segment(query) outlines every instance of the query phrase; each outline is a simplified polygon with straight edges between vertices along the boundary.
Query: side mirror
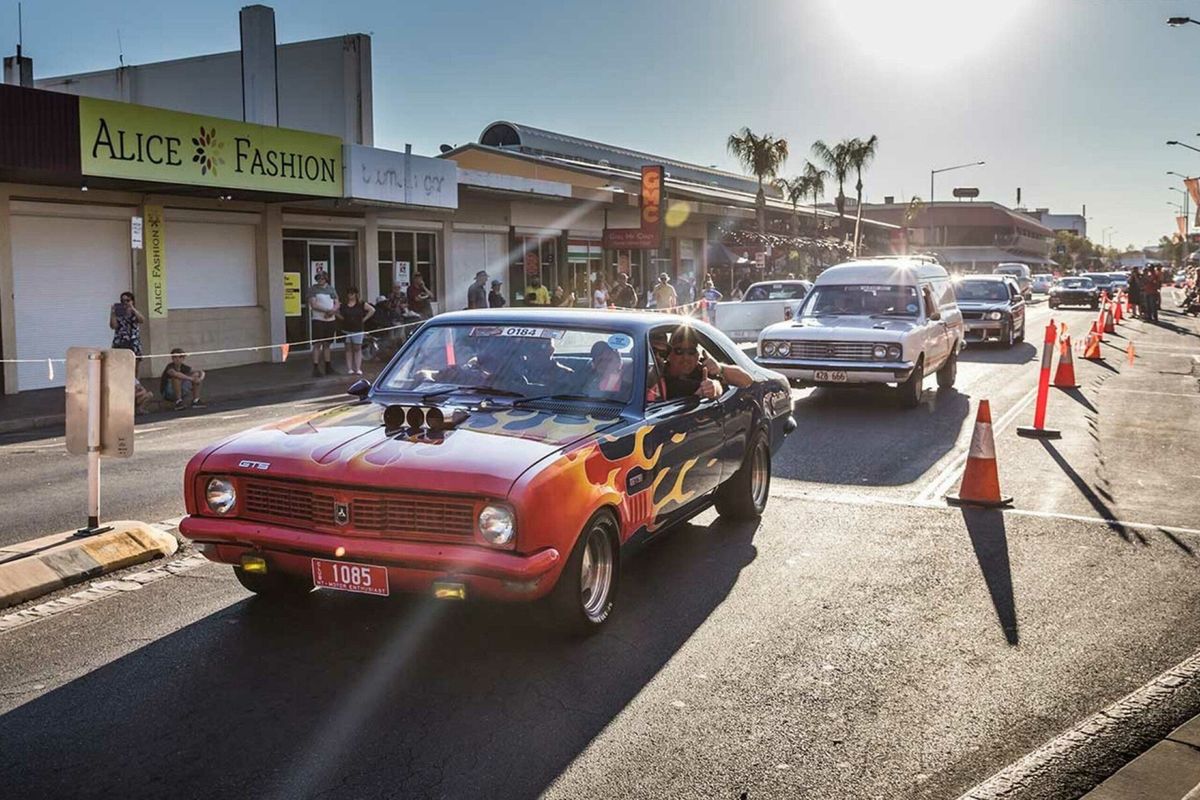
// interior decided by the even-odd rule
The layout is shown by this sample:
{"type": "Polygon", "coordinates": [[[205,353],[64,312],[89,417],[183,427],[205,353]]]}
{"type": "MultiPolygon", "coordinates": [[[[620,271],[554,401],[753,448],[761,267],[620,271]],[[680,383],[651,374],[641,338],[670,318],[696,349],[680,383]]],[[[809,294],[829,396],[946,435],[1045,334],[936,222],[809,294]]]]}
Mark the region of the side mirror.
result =
{"type": "Polygon", "coordinates": [[[347,388],[347,393],[360,399],[365,399],[370,390],[372,385],[370,381],[360,378],[347,388]]]}
{"type": "Polygon", "coordinates": [[[928,310],[927,316],[929,320],[933,321],[937,321],[941,319],[940,311],[936,308],[932,308],[928,310]]]}

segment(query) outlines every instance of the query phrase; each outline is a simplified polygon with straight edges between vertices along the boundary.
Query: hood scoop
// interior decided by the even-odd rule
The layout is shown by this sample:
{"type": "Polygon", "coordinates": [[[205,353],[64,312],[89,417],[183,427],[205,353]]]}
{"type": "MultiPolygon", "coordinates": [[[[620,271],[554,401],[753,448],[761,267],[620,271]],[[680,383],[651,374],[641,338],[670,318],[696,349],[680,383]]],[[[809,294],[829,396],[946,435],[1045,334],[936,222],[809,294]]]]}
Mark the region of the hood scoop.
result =
{"type": "Polygon", "coordinates": [[[470,417],[470,412],[462,408],[445,409],[436,406],[425,408],[418,406],[406,406],[395,404],[386,406],[383,415],[383,421],[385,432],[388,436],[440,438],[445,431],[454,429],[470,417]]]}

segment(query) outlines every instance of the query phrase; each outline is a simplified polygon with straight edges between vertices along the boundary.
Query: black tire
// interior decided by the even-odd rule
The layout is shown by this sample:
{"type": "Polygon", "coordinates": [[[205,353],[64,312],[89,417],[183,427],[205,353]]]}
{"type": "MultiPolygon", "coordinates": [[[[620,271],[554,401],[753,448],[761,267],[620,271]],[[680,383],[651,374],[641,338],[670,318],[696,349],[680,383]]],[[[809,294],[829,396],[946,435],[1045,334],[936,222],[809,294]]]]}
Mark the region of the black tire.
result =
{"type": "Polygon", "coordinates": [[[620,562],[616,520],[609,511],[603,510],[596,513],[583,528],[553,590],[545,599],[552,627],[567,635],[584,636],[597,632],[611,615],[619,582],[620,562]],[[607,584],[602,599],[585,592],[585,583],[598,579],[604,582],[605,578],[594,570],[607,568],[607,584]],[[596,556],[607,546],[607,564],[596,556]],[[585,553],[588,557],[589,573],[585,575],[585,553]]]}
{"type": "Polygon", "coordinates": [[[1024,320],[1021,326],[1020,333],[1016,335],[1014,341],[1019,344],[1025,340],[1026,332],[1026,324],[1024,320]]]}
{"type": "Polygon", "coordinates": [[[918,360],[909,378],[897,387],[897,395],[902,406],[906,408],[915,408],[919,407],[923,390],[924,376],[923,355],[918,360]]]}
{"type": "Polygon", "coordinates": [[[957,360],[958,350],[956,342],[950,355],[936,374],[938,389],[949,389],[953,387],[956,380],[957,368],[957,360]]]}
{"type": "Polygon", "coordinates": [[[1002,336],[1002,340],[1006,348],[1010,349],[1016,344],[1015,332],[1015,328],[1014,324],[1010,322],[1005,328],[1002,336]]]}
{"type": "Polygon", "coordinates": [[[771,477],[771,455],[766,433],[760,430],[752,439],[741,466],[734,475],[719,486],[714,497],[714,504],[721,517],[737,521],[755,519],[761,516],[765,509],[769,496],[771,477]]]}
{"type": "Polygon", "coordinates": [[[285,599],[302,600],[310,594],[313,587],[309,583],[294,577],[278,573],[248,573],[239,567],[234,567],[235,576],[241,585],[258,596],[269,599],[285,599]]]}

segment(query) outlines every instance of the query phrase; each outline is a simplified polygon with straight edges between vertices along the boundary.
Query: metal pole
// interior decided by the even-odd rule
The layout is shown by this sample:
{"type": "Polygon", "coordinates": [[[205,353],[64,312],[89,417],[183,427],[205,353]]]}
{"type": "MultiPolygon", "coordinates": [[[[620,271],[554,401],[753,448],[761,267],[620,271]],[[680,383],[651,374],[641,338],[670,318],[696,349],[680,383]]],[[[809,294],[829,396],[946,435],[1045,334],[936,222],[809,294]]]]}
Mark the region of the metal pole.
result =
{"type": "Polygon", "coordinates": [[[930,189],[929,200],[932,204],[934,197],[934,179],[936,170],[931,170],[930,175],[930,189]]]}
{"type": "Polygon", "coordinates": [[[100,487],[100,468],[101,386],[102,352],[90,352],[88,356],[88,415],[87,438],[88,476],[88,530],[93,531],[99,527],[100,487]]]}

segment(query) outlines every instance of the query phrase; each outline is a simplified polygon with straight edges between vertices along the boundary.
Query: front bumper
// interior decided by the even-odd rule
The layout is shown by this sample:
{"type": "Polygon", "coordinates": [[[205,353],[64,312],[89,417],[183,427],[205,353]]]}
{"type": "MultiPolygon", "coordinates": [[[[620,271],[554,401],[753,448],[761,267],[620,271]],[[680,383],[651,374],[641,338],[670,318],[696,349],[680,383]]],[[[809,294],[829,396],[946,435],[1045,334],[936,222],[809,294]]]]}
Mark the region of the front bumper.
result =
{"type": "Polygon", "coordinates": [[[192,515],[184,518],[179,525],[181,533],[199,545],[209,559],[218,563],[239,565],[241,556],[249,553],[265,557],[269,568],[298,577],[311,577],[311,558],[337,559],[386,566],[392,591],[422,594],[431,594],[434,581],[456,581],[466,584],[469,597],[481,597],[494,600],[533,600],[545,595],[552,588],[561,567],[559,550],[546,548],[528,555],[490,550],[477,546],[392,540],[367,539],[318,533],[267,523],[192,515]]]}
{"type": "Polygon", "coordinates": [[[1049,296],[1048,303],[1053,306],[1089,306],[1098,305],[1099,300],[1097,296],[1080,295],[1070,295],[1066,296],[1053,294],[1049,296]]]}
{"type": "Polygon", "coordinates": [[[964,320],[964,336],[967,341],[984,341],[990,338],[1001,338],[1008,325],[1007,320],[964,320]]]}
{"type": "Polygon", "coordinates": [[[908,379],[915,365],[908,362],[872,362],[822,361],[758,357],[754,360],[762,366],[776,371],[795,381],[819,385],[874,384],[900,383],[908,379]],[[844,381],[818,380],[816,372],[845,373],[846,377],[844,381]]]}

